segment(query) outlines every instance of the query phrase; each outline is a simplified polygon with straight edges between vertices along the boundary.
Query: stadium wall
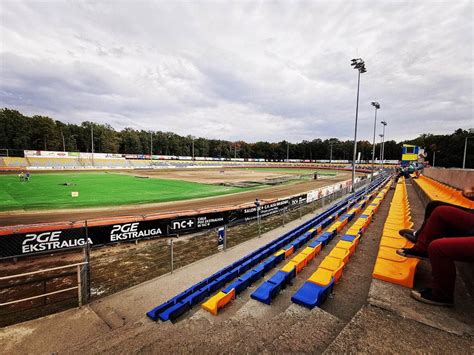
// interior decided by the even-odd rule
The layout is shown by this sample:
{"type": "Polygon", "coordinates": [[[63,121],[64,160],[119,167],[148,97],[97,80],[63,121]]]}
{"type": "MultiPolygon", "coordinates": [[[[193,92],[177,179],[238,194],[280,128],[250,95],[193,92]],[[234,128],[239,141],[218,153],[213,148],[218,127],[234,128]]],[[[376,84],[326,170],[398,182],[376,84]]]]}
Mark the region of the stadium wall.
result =
{"type": "Polygon", "coordinates": [[[474,187],[474,169],[462,169],[452,168],[448,169],[444,168],[425,168],[423,174],[426,176],[458,189],[461,190],[467,187],[474,187]]]}

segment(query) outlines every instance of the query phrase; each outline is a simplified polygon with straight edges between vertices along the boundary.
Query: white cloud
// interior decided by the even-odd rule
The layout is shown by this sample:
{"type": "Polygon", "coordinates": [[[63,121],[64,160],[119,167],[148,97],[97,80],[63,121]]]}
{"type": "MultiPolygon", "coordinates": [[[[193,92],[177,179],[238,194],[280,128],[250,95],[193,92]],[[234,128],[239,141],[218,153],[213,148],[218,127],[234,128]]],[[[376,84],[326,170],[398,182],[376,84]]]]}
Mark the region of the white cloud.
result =
{"type": "Polygon", "coordinates": [[[382,106],[379,117],[388,121],[387,138],[400,140],[414,137],[422,133],[449,133],[458,128],[473,127],[472,81],[473,75],[472,2],[347,2],[251,2],[229,3],[71,1],[31,2],[2,0],[0,4],[0,104],[30,114],[47,114],[57,119],[77,123],[85,119],[108,123],[119,129],[127,126],[234,140],[298,140],[331,137],[352,138],[357,74],[348,64],[355,55],[364,58],[369,71],[361,77],[359,137],[371,140],[373,123],[371,101],[378,100],[382,106]]]}

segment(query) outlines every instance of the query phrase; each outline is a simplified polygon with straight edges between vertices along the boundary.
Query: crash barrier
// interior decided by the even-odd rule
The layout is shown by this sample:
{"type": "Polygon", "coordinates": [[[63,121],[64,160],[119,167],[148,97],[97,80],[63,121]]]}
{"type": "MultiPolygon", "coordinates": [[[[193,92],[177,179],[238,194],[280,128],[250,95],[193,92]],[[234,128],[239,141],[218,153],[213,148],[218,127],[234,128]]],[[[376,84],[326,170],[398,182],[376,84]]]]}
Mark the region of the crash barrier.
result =
{"type": "Polygon", "coordinates": [[[474,209],[474,202],[463,196],[461,191],[446,185],[442,183],[422,175],[418,178],[412,180],[420,187],[430,200],[436,200],[441,201],[460,206],[466,208],[474,209]]]}
{"type": "Polygon", "coordinates": [[[413,286],[416,269],[419,259],[415,258],[408,258],[397,254],[396,250],[400,248],[411,248],[414,244],[399,235],[398,231],[402,229],[408,229],[413,227],[405,182],[405,178],[400,178],[396,186],[388,216],[384,226],[378,254],[372,275],[374,278],[412,288],[413,286]]]}
{"type": "MultiPolygon", "coordinates": [[[[311,191],[307,193],[275,200],[262,200],[259,207],[252,203],[242,205],[225,207],[218,209],[206,209],[176,213],[166,213],[105,219],[95,219],[83,221],[0,227],[0,259],[34,255],[82,248],[89,243],[92,247],[123,242],[133,242],[140,240],[196,233],[230,224],[242,223],[264,218],[295,209],[349,189],[352,181],[348,180],[311,191]]],[[[366,181],[360,180],[357,184],[362,184],[366,181]]]]}
{"type": "Polygon", "coordinates": [[[391,184],[389,181],[371,202],[371,195],[369,195],[357,205],[355,213],[359,212],[364,207],[366,208],[345,234],[332,249],[330,253],[325,257],[316,270],[298,290],[294,294],[290,300],[295,303],[310,309],[321,305],[332,291],[335,284],[337,284],[342,277],[344,268],[346,267],[351,257],[355,252],[360,240],[389,189],[391,184]]]}
{"type": "Polygon", "coordinates": [[[322,224],[334,220],[337,212],[363,197],[365,193],[372,191],[387,177],[380,176],[366,189],[355,193],[332,206],[309,221],[292,230],[241,259],[226,267],[151,310],[146,315],[155,321],[159,319],[163,321],[172,320],[187,312],[194,306],[202,301],[229,282],[239,277],[240,282],[234,285],[233,289],[226,289],[222,291],[225,295],[219,294],[215,299],[216,307],[223,306],[260,276],[293,253],[296,245],[302,245],[305,238],[323,228],[322,224]],[[258,264],[260,264],[257,268],[251,269],[258,264]]]}

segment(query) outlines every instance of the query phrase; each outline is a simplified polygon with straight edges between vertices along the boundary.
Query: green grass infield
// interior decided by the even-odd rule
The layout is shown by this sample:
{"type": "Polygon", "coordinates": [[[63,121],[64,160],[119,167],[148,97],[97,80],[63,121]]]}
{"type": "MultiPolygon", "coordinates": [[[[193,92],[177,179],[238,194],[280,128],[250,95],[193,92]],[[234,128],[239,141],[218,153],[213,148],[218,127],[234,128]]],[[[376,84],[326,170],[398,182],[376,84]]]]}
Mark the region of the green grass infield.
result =
{"type": "Polygon", "coordinates": [[[201,198],[243,192],[254,188],[246,188],[230,187],[197,183],[178,180],[147,178],[141,178],[130,175],[114,173],[52,173],[36,173],[32,172],[30,181],[20,182],[18,175],[0,175],[0,211],[20,210],[53,209],[97,207],[120,205],[152,203],[183,200],[201,198]],[[73,191],[79,192],[79,197],[70,197],[73,191]]]}

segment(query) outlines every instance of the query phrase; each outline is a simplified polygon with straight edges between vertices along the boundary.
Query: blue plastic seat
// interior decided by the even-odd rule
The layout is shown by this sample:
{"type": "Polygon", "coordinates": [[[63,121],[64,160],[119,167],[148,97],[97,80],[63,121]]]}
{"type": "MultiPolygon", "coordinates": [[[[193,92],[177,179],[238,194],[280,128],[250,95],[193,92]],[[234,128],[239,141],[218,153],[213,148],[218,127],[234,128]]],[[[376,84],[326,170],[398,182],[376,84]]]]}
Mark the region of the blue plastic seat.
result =
{"type": "Polygon", "coordinates": [[[166,310],[160,313],[159,314],[159,319],[163,321],[173,320],[190,310],[191,306],[190,306],[189,302],[179,302],[166,309],[166,310]]]}
{"type": "Polygon", "coordinates": [[[342,237],[341,238],[342,241],[347,241],[351,242],[355,240],[356,238],[356,236],[349,235],[345,235],[342,237]]]}
{"type": "Polygon", "coordinates": [[[265,273],[270,270],[275,266],[275,262],[276,258],[275,256],[271,256],[261,264],[263,268],[263,273],[265,273]]]}
{"type": "Polygon", "coordinates": [[[324,236],[322,235],[320,236],[315,240],[320,243],[321,243],[323,247],[326,246],[329,241],[329,237],[328,236],[324,236]]]}
{"type": "Polygon", "coordinates": [[[263,270],[264,269],[255,271],[255,269],[252,269],[245,274],[238,278],[246,287],[248,287],[258,279],[262,274],[263,270]]]}
{"type": "Polygon", "coordinates": [[[239,279],[238,279],[234,281],[221,291],[227,294],[233,289],[235,289],[235,293],[236,295],[246,289],[248,283],[246,281],[242,281],[239,279]]]}
{"type": "Polygon", "coordinates": [[[276,284],[266,281],[261,285],[251,294],[251,298],[263,303],[270,305],[271,301],[276,295],[280,291],[281,287],[280,285],[276,284]]]}
{"type": "Polygon", "coordinates": [[[298,304],[307,308],[312,309],[317,306],[320,306],[326,299],[332,290],[334,283],[334,278],[329,285],[325,286],[321,286],[307,280],[303,285],[291,298],[292,302],[298,304]]]}
{"type": "Polygon", "coordinates": [[[159,314],[164,311],[170,307],[175,304],[175,299],[173,298],[169,300],[154,308],[146,313],[147,316],[153,320],[156,321],[159,319],[159,314]]]}
{"type": "Polygon", "coordinates": [[[208,290],[209,294],[213,293],[214,292],[223,286],[224,282],[221,278],[220,280],[215,280],[211,282],[207,285],[204,287],[208,290]]]}
{"type": "Polygon", "coordinates": [[[190,307],[192,307],[197,304],[199,303],[207,297],[209,296],[209,294],[207,288],[204,288],[197,290],[187,297],[182,300],[181,303],[186,303],[187,301],[190,305],[190,307]]]}
{"type": "Polygon", "coordinates": [[[263,266],[260,265],[256,267],[250,272],[252,272],[252,276],[250,280],[250,285],[257,281],[259,279],[263,276],[264,272],[263,266]]]}
{"type": "MultiPolygon", "coordinates": [[[[281,289],[285,288],[290,281],[294,273],[287,273],[280,270],[275,274],[268,280],[261,285],[251,294],[251,298],[261,302],[269,305],[272,299],[274,299],[280,291],[281,289]]],[[[295,273],[296,268],[292,269],[295,273]]]]}
{"type": "Polygon", "coordinates": [[[312,248],[316,248],[320,243],[321,245],[321,242],[317,240],[314,240],[312,241],[307,245],[312,248]]]}
{"type": "Polygon", "coordinates": [[[242,264],[239,268],[239,274],[241,275],[250,269],[252,265],[251,264],[251,260],[249,261],[247,261],[242,264]]]}

